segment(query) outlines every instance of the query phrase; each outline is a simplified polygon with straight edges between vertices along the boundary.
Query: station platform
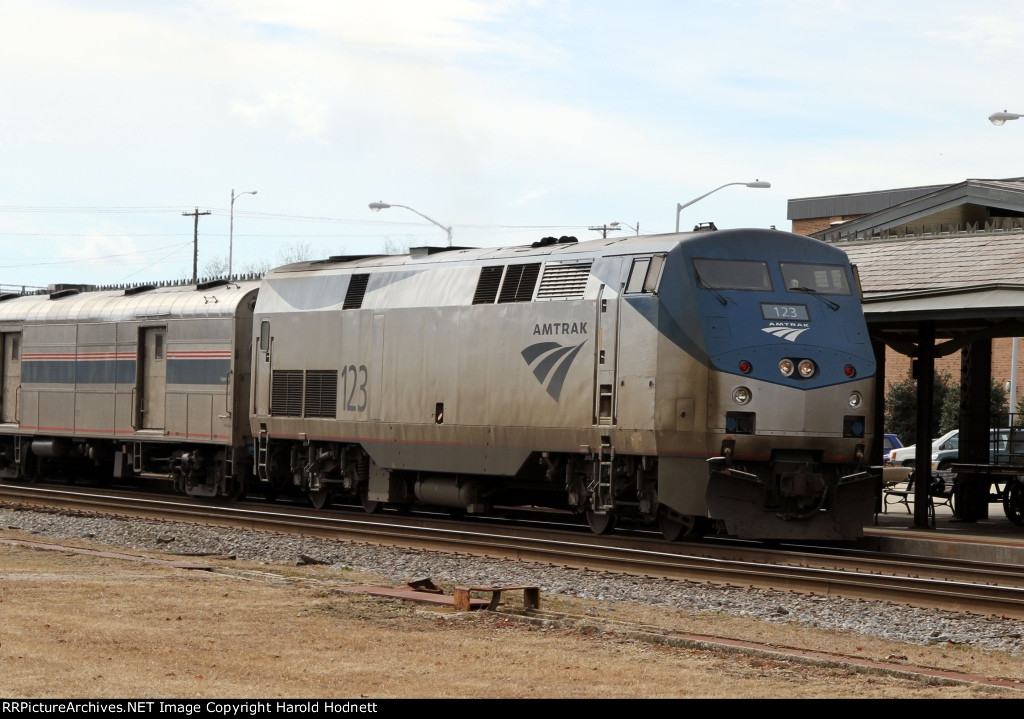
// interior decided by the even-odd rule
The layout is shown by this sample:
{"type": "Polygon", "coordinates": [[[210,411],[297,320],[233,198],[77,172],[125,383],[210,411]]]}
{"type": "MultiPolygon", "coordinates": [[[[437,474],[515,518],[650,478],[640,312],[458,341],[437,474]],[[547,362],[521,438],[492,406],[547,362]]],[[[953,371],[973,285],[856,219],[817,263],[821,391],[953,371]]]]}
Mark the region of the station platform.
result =
{"type": "Polygon", "coordinates": [[[1006,518],[1001,503],[988,504],[988,516],[975,522],[964,522],[954,516],[951,508],[941,505],[935,507],[934,527],[920,528],[914,526],[914,516],[902,505],[890,505],[887,512],[879,512],[875,517],[874,523],[865,527],[865,537],[858,542],[858,546],[872,550],[944,557],[982,562],[1024,564],[1024,526],[1017,525],[1006,518]]]}

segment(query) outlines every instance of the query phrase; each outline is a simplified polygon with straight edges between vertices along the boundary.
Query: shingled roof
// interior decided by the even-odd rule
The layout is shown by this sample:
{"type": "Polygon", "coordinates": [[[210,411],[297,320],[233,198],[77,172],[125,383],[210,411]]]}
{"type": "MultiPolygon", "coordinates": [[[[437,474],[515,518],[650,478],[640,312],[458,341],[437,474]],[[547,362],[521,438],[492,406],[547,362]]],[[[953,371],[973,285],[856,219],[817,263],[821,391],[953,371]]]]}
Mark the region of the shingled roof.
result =
{"type": "Polygon", "coordinates": [[[839,243],[858,267],[862,286],[867,297],[898,292],[943,289],[956,289],[995,284],[1024,284],[1024,229],[1012,232],[998,230],[950,235],[928,235],[910,238],[844,242],[839,243]]]}
{"type": "MultiPolygon", "coordinates": [[[[857,266],[865,299],[865,310],[872,335],[904,353],[913,355],[919,321],[931,321],[940,340],[939,355],[948,354],[978,338],[1024,335],[1024,177],[1001,180],[972,180],[931,190],[812,235],[842,247],[857,266]]],[[[900,198],[899,192],[889,191],[893,198],[900,198]]],[[[845,196],[846,203],[853,202],[853,196],[845,196]]]]}

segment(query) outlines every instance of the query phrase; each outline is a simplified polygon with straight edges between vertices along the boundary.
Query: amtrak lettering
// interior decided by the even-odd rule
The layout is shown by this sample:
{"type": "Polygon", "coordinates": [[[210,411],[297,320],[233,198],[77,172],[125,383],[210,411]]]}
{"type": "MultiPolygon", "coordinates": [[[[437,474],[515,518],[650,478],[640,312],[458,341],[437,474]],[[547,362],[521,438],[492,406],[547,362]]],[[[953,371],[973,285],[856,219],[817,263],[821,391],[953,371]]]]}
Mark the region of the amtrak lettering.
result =
{"type": "Polygon", "coordinates": [[[573,322],[571,323],[556,323],[536,324],[533,331],[533,335],[566,335],[587,334],[587,326],[588,322],[573,322]]]}
{"type": "Polygon", "coordinates": [[[810,329],[809,323],[781,322],[773,322],[767,327],[762,328],[762,331],[773,335],[773,336],[793,342],[804,332],[810,329]]]}

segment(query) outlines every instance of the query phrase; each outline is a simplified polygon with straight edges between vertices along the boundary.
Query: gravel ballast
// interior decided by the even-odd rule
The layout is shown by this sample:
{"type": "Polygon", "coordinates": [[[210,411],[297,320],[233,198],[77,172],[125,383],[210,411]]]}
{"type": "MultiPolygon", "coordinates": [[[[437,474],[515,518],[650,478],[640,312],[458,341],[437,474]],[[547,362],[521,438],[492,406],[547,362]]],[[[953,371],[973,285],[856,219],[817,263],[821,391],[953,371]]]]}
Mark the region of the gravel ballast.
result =
{"type": "Polygon", "coordinates": [[[437,582],[492,585],[537,584],[543,593],[588,599],[671,607],[698,612],[716,612],[780,623],[799,623],[821,629],[847,632],[918,644],[953,644],[975,649],[1004,651],[1016,655],[1024,654],[1024,621],[938,610],[912,608],[889,603],[667,580],[604,573],[525,562],[506,561],[265,532],[136,519],[65,515],[0,506],[0,526],[56,539],[83,539],[114,547],[182,555],[229,555],[241,560],[268,563],[299,563],[312,561],[374,574],[397,585],[428,577],[437,582]]]}

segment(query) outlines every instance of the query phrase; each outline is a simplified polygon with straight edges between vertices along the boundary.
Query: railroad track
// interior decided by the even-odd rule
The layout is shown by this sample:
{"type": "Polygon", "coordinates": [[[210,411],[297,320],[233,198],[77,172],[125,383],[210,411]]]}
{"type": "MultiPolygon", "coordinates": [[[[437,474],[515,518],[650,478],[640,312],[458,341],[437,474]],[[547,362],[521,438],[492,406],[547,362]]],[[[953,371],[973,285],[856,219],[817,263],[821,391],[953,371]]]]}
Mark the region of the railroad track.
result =
{"type": "Polygon", "coordinates": [[[668,579],[887,601],[901,604],[1024,619],[1024,573],[1017,567],[924,557],[907,557],[815,548],[767,548],[745,543],[675,543],[634,535],[600,537],[573,529],[515,526],[418,516],[317,511],[301,507],[262,503],[221,504],[192,499],[86,487],[0,484],[0,501],[61,511],[146,518],[315,536],[323,538],[414,548],[668,579]]]}

